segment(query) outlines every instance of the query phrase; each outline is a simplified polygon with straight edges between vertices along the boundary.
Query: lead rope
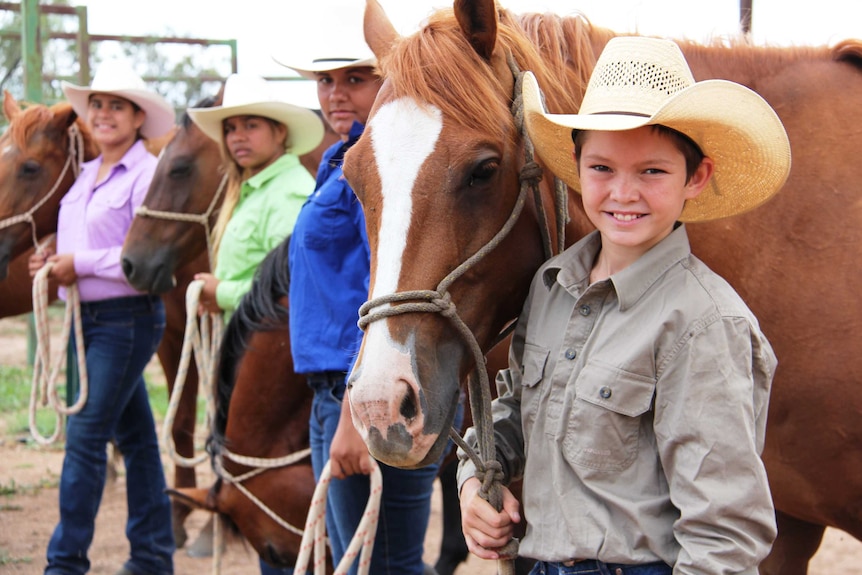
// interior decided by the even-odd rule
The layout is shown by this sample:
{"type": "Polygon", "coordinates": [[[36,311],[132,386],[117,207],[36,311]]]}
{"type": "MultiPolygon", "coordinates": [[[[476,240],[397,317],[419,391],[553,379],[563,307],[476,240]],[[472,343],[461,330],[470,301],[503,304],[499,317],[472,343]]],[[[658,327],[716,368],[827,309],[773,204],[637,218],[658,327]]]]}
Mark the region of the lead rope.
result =
{"type": "Polygon", "coordinates": [[[186,323],[179,366],[162,429],[162,439],[171,458],[177,464],[184,467],[194,467],[206,460],[208,456],[205,452],[190,458],[178,454],[171,432],[185,384],[192,353],[194,353],[199,379],[199,389],[203,388],[206,400],[207,430],[215,419],[215,408],[214,391],[216,380],[217,359],[223,333],[223,317],[221,313],[207,313],[198,318],[197,313],[200,295],[204,284],[204,280],[193,280],[188,286],[186,296],[186,323]]]}
{"type": "Polygon", "coordinates": [[[24,213],[0,220],[0,230],[17,224],[25,222],[30,223],[33,243],[38,251],[39,245],[36,224],[33,215],[59,190],[60,186],[69,170],[73,171],[75,178],[79,175],[81,166],[84,161],[84,148],[83,137],[76,123],[72,123],[67,130],[69,141],[67,159],[58,177],[49,192],[28,210],[24,213]]]}
{"type": "MultiPolygon", "coordinates": [[[[324,575],[326,571],[326,545],[325,524],[327,491],[331,481],[330,462],[327,462],[315,489],[305,526],[299,553],[294,570],[295,575],[306,575],[311,553],[314,550],[313,575],[324,575]]],[[[358,556],[358,575],[367,575],[370,569],[371,557],[375,539],[379,515],[379,509],[382,492],[382,477],[379,467],[374,459],[369,456],[372,466],[369,497],[365,510],[355,533],[344,555],[335,569],[334,575],[346,575],[358,556]]]]}
{"type": "Polygon", "coordinates": [[[78,398],[72,406],[66,407],[59,398],[58,387],[59,373],[66,355],[59,355],[55,360],[52,367],[50,336],[47,313],[48,305],[48,275],[55,264],[48,262],[35,275],[33,283],[33,308],[36,332],[36,355],[33,370],[29,411],[29,428],[34,439],[41,444],[47,445],[56,441],[62,433],[64,417],[80,412],[86,403],[88,396],[88,378],[81,317],[79,292],[76,283],[66,287],[66,300],[64,322],[61,334],[61,349],[67,349],[72,326],[74,322],[76,351],[79,374],[80,389],[78,398]],[[44,436],[39,432],[36,419],[38,402],[43,406],[50,405],[53,409],[55,417],[54,431],[48,436],[44,436]]]}

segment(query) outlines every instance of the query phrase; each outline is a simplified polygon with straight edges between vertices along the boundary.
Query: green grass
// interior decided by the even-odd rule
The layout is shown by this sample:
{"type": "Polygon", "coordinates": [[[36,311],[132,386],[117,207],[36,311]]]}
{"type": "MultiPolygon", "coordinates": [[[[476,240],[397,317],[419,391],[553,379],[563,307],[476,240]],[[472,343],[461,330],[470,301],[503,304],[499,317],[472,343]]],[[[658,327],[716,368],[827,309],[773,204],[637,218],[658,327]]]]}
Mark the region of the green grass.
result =
{"type": "Polygon", "coordinates": [[[9,554],[5,549],[0,548],[0,566],[8,565],[25,564],[29,564],[33,562],[33,558],[29,557],[14,557],[9,554]]]}

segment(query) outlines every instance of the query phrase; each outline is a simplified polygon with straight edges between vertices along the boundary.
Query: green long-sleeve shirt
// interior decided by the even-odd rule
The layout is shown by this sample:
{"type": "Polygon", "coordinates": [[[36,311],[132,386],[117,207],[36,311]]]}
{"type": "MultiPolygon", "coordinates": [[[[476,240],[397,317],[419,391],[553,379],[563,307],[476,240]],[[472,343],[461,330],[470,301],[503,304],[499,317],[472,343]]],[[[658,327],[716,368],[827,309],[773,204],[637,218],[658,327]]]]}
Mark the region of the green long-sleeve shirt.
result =
{"type": "Polygon", "coordinates": [[[233,311],[244,294],[249,291],[257,268],[268,252],[277,246],[292,230],[300,210],[315,186],[314,180],[295,155],[285,154],[268,167],[242,183],[240,199],[226,227],[220,243],[214,275],[220,281],[216,291],[216,299],[219,306],[227,312],[233,311]]]}

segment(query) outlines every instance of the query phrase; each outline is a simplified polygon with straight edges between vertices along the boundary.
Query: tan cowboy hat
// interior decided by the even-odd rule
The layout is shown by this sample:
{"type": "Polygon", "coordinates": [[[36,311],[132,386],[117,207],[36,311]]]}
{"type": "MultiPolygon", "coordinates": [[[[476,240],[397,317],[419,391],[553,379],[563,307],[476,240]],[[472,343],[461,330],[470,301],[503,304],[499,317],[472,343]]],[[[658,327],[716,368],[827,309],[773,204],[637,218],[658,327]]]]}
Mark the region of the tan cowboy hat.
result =
{"type": "Polygon", "coordinates": [[[288,63],[278,56],[273,56],[273,60],[277,63],[293,70],[305,78],[313,80],[317,79],[316,72],[326,72],[339,69],[357,67],[374,67],[378,64],[376,58],[367,46],[361,47],[353,47],[334,52],[331,56],[323,57],[288,63]]]}
{"type": "Polygon", "coordinates": [[[606,46],[595,66],[578,114],[547,114],[544,108],[538,83],[531,73],[526,74],[523,85],[523,96],[526,128],[538,155],[552,172],[576,190],[580,190],[579,174],[573,156],[572,130],[621,131],[659,123],[689,136],[715,164],[714,174],[708,186],[695,198],[687,201],[679,220],[686,222],[708,221],[741,213],[761,205],[779,190],[788,177],[791,163],[790,144],[782,123],[770,105],[760,96],[744,86],[725,80],[708,80],[696,83],[679,46],[670,40],[634,36],[613,38],[606,46]]]}
{"type": "Polygon", "coordinates": [[[63,80],[61,85],[64,93],[79,117],[87,119],[89,98],[92,93],[104,93],[117,95],[131,101],[145,112],[146,117],[140,129],[141,135],[145,138],[154,138],[164,135],[175,125],[175,113],[173,107],[161,96],[147,88],[141,77],[134,72],[129,64],[120,60],[108,60],[99,65],[91,86],[78,86],[63,80]]]}
{"type": "Polygon", "coordinates": [[[301,155],[310,152],[320,144],[324,135],[324,126],[319,116],[309,109],[293,105],[278,99],[272,95],[269,83],[259,76],[246,74],[232,74],[225,82],[222,105],[208,108],[189,108],[187,112],[191,118],[206,135],[217,142],[223,142],[223,120],[230,117],[244,115],[260,116],[274,120],[287,126],[288,134],[285,147],[291,153],[301,155]]]}

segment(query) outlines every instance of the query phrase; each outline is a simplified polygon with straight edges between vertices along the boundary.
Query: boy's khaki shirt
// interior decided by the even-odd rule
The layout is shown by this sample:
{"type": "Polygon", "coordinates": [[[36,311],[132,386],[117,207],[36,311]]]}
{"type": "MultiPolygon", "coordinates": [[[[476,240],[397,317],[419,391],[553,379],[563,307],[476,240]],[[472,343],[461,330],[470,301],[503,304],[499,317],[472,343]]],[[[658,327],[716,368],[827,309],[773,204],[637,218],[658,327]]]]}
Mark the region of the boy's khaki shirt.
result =
{"type": "MultiPolygon", "coordinates": [[[[757,565],[767,555],[776,534],[774,510],[760,453],[763,447],[769,391],[776,364],[775,356],[752,313],[729,285],[691,254],[684,226],[679,227],[627,269],[589,287],[589,273],[601,244],[596,232],[544,265],[537,273],[513,338],[509,368],[497,375],[500,397],[494,404],[497,451],[508,479],[524,477],[522,509],[529,526],[520,547],[522,556],[551,561],[582,558],[629,564],[665,561],[679,574],[757,573],[757,565]]],[[[458,484],[474,474],[471,462],[462,460],[458,484]]],[[[472,429],[467,440],[476,445],[472,429]]]]}

